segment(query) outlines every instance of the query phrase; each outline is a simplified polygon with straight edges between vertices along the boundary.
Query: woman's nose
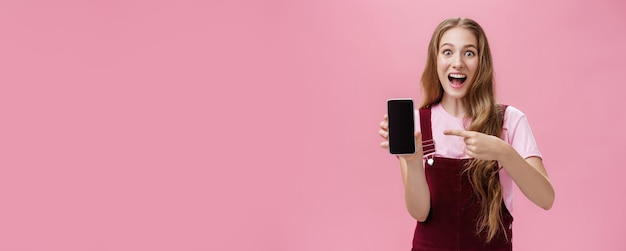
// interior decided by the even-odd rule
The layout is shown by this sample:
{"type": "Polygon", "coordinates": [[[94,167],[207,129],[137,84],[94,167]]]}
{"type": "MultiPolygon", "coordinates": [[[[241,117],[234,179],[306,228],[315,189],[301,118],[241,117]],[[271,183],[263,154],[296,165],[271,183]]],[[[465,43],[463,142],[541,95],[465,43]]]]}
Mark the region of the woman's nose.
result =
{"type": "Polygon", "coordinates": [[[452,65],[455,68],[462,68],[464,64],[462,57],[462,56],[457,54],[457,55],[454,56],[452,60],[453,60],[452,65]]]}

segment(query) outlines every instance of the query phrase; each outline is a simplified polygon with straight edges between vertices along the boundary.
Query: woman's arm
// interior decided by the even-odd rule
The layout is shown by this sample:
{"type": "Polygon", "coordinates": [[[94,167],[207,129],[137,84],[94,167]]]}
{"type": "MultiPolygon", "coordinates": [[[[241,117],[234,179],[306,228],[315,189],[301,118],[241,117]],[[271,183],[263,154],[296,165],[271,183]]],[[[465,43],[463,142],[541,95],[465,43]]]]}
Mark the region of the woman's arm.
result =
{"type": "MultiPolygon", "coordinates": [[[[426,220],[429,214],[430,208],[430,194],[423,165],[423,151],[421,141],[421,132],[415,132],[416,148],[415,154],[398,155],[399,162],[401,170],[403,183],[405,190],[405,201],[407,209],[410,215],[418,221],[422,222],[426,220]]],[[[379,135],[385,140],[379,144],[383,149],[389,149],[388,134],[388,116],[384,115],[384,120],[380,122],[380,126],[379,135]]]]}
{"type": "Polygon", "coordinates": [[[548,211],[552,207],[555,197],[555,191],[549,179],[541,158],[537,157],[530,157],[524,160],[515,149],[509,145],[503,142],[506,146],[498,161],[509,174],[525,196],[538,206],[548,211]]]}
{"type": "Polygon", "coordinates": [[[468,156],[475,158],[486,160],[497,160],[509,174],[520,189],[533,203],[546,210],[550,209],[553,204],[555,196],[555,192],[551,183],[548,178],[547,173],[540,157],[530,157],[524,160],[521,156],[513,147],[501,139],[494,136],[472,131],[460,130],[446,130],[443,134],[463,137],[466,145],[466,149],[468,156]]]}
{"type": "Polygon", "coordinates": [[[399,157],[399,160],[402,174],[405,191],[405,201],[407,209],[410,215],[418,221],[422,222],[427,219],[430,209],[430,194],[428,185],[426,179],[422,159],[408,159],[403,157],[399,157]]]}

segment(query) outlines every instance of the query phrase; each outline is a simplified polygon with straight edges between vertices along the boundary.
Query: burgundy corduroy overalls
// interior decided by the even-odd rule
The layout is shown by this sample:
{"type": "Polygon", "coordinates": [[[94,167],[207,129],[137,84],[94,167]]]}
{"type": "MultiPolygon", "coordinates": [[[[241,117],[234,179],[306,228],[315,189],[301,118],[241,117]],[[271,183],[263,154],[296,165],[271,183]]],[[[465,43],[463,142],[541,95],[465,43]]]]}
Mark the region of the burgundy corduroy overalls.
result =
{"type": "MultiPolygon", "coordinates": [[[[485,243],[484,234],[480,237],[476,232],[477,222],[480,211],[480,204],[467,175],[463,171],[468,160],[439,157],[428,157],[433,159],[432,166],[425,163],[425,173],[429,188],[431,205],[429,216],[424,222],[418,222],[415,230],[412,251],[436,251],[461,250],[466,251],[493,250],[504,251],[513,249],[510,241],[512,237],[512,217],[503,203],[501,211],[508,241],[501,230],[490,243],[485,243]]],[[[420,123],[422,135],[424,157],[429,153],[434,153],[434,145],[432,140],[431,119],[431,108],[420,109],[420,123]]],[[[506,110],[505,105],[501,111],[506,110]]]]}

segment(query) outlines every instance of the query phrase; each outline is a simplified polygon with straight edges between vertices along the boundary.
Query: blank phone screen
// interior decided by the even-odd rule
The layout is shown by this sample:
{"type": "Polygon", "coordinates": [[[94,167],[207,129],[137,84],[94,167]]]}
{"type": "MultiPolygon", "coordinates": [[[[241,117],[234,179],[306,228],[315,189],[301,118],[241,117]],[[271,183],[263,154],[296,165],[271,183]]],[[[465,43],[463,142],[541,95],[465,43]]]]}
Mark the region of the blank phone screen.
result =
{"type": "Polygon", "coordinates": [[[390,99],[387,104],[388,108],[389,138],[389,148],[391,154],[411,154],[415,152],[414,123],[414,112],[413,101],[410,99],[390,99]]]}

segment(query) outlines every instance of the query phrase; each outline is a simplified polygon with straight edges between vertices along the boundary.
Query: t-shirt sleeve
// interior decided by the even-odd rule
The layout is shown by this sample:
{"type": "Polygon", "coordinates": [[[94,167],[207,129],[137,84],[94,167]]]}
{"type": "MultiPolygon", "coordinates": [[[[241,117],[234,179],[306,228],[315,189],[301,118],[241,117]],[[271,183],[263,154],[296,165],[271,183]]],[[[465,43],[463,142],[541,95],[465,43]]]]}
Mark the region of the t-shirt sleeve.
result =
{"type": "Polygon", "coordinates": [[[525,159],[531,157],[542,157],[537,145],[529,123],[525,114],[515,107],[510,106],[506,109],[503,130],[503,139],[507,142],[525,159]]]}

